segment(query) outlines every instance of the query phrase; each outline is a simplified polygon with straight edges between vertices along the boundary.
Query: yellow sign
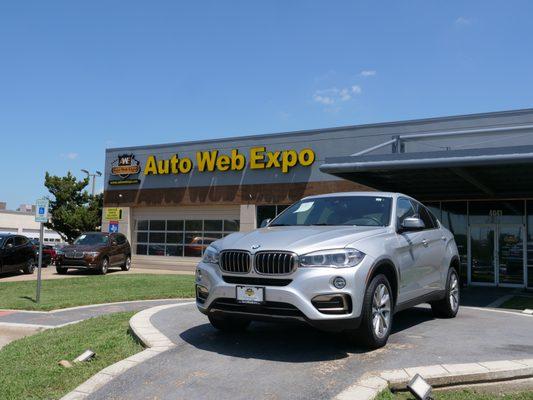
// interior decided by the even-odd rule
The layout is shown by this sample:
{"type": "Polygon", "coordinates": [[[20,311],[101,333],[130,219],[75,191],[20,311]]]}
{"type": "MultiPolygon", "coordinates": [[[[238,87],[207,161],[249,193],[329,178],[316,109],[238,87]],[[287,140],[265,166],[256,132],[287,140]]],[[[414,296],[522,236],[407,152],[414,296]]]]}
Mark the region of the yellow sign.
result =
{"type": "Polygon", "coordinates": [[[105,211],[105,220],[116,221],[121,220],[122,218],[122,209],[120,208],[106,208],[105,211]]]}
{"type": "MultiPolygon", "coordinates": [[[[265,146],[251,148],[248,155],[249,165],[249,169],[267,169],[276,168],[280,169],[282,173],[287,173],[292,168],[298,165],[306,167],[312,165],[316,157],[312,149],[306,148],[299,151],[288,149],[290,150],[268,151],[265,146]]],[[[223,154],[219,154],[219,150],[201,151],[196,152],[196,163],[199,172],[228,171],[239,171],[244,169],[247,163],[247,159],[246,155],[239,153],[239,149],[232,149],[229,155],[223,154]]],[[[144,170],[144,175],[186,174],[192,170],[194,165],[193,160],[187,157],[180,158],[176,153],[171,158],[157,160],[155,155],[148,156],[144,170]]]]}

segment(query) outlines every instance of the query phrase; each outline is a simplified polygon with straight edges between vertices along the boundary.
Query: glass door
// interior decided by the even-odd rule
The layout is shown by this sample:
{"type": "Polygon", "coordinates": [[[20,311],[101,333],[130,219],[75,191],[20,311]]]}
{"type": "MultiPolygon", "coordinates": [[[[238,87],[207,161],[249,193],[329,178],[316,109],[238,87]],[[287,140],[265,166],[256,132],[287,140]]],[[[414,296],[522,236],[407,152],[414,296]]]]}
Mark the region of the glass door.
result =
{"type": "Polygon", "coordinates": [[[524,225],[516,224],[484,224],[482,225],[471,225],[469,229],[470,262],[469,267],[469,282],[478,285],[524,286],[524,262],[525,258],[524,251],[524,225]]]}
{"type": "Polygon", "coordinates": [[[516,285],[520,286],[524,286],[524,246],[523,242],[525,226],[516,224],[500,224],[498,227],[498,284],[508,286],[516,285]]]}
{"type": "Polygon", "coordinates": [[[469,281],[474,284],[496,285],[496,224],[487,224],[485,225],[471,225],[469,237],[470,247],[470,258],[469,281]]]}

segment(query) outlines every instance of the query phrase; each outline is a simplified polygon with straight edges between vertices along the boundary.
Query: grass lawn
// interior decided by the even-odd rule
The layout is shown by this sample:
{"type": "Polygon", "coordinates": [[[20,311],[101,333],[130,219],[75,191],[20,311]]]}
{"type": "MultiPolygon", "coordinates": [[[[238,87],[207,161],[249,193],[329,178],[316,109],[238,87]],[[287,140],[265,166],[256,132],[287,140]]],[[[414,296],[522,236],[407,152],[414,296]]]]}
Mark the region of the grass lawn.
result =
{"type": "Polygon", "coordinates": [[[0,309],[48,310],[67,307],[112,302],[134,300],[194,297],[194,276],[188,275],[171,275],[134,274],[130,275],[119,275],[91,276],[79,278],[73,278],[42,281],[41,298],[40,304],[35,303],[36,281],[9,282],[0,283],[0,309]]]}
{"type": "MultiPolygon", "coordinates": [[[[432,396],[435,400],[512,400],[533,400],[533,391],[504,394],[500,394],[498,393],[492,394],[477,392],[474,390],[464,390],[437,391],[433,391],[432,396]]],[[[394,394],[387,390],[378,395],[377,400],[412,400],[415,398],[408,392],[399,392],[394,394]]]]}
{"type": "Polygon", "coordinates": [[[522,296],[518,295],[513,297],[501,305],[500,308],[519,309],[519,310],[528,309],[533,309],[533,296],[522,296]]]}
{"type": "Polygon", "coordinates": [[[0,350],[0,395],[2,399],[16,400],[21,399],[56,399],[61,397],[105,367],[143,350],[142,346],[129,334],[129,320],[134,313],[118,313],[91,319],[72,325],[56,329],[52,329],[12,342],[0,350]],[[71,361],[85,350],[89,348],[97,354],[96,358],[89,362],[75,364],[73,368],[64,368],[58,365],[58,361],[65,359],[71,361]]]}

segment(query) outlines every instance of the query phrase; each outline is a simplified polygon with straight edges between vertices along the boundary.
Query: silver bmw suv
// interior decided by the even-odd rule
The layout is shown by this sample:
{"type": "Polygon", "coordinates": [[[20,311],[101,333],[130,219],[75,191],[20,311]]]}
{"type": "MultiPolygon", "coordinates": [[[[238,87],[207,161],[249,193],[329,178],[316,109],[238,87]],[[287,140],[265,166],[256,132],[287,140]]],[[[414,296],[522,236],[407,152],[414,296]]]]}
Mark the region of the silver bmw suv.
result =
{"type": "Polygon", "coordinates": [[[394,313],[421,303],[429,302],[435,315],[449,319],[457,314],[459,306],[459,257],[453,235],[421,203],[403,194],[378,192],[349,192],[307,197],[290,206],[273,220],[264,221],[260,229],[232,234],[211,244],[206,250],[196,270],[196,303],[200,311],[207,315],[212,325],[219,330],[244,330],[252,320],[267,320],[272,321],[299,320],[321,329],[333,331],[348,331],[369,347],[376,348],[385,345],[391,330],[394,313]]]}

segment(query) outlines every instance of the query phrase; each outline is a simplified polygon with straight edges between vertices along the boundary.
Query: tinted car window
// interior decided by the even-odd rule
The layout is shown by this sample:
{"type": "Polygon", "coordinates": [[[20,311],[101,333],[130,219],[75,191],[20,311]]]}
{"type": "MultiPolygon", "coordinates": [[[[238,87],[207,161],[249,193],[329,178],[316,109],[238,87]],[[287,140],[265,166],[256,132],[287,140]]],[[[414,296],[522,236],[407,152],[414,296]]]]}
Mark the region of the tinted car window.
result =
{"type": "Polygon", "coordinates": [[[425,207],[420,204],[418,204],[418,212],[419,218],[421,218],[424,223],[425,227],[425,229],[431,229],[435,228],[435,226],[433,220],[430,215],[428,211],[425,207]]]}
{"type": "Polygon", "coordinates": [[[411,201],[409,199],[405,198],[399,198],[397,201],[397,222],[399,227],[403,223],[404,219],[411,217],[416,216],[416,212],[411,201]]]}
{"type": "Polygon", "coordinates": [[[125,236],[121,234],[117,234],[116,237],[117,244],[122,245],[126,243],[126,238],[125,236]]]}
{"type": "Polygon", "coordinates": [[[15,237],[15,246],[20,246],[24,245],[28,242],[27,238],[19,236],[15,237]]]}

